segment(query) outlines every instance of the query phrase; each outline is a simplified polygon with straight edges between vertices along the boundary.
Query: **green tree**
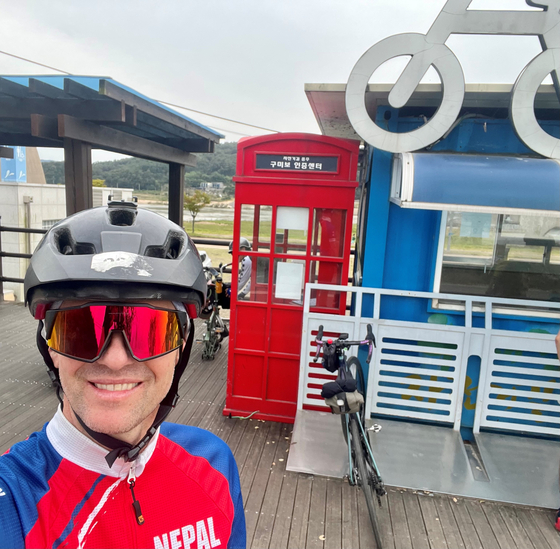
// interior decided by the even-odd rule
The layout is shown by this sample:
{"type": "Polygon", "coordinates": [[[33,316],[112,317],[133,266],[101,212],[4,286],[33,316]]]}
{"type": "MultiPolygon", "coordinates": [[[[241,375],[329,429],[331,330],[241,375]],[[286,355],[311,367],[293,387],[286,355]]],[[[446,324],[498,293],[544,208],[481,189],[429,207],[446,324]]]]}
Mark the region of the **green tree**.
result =
{"type": "Polygon", "coordinates": [[[92,186],[95,187],[106,187],[105,182],[103,179],[93,179],[92,182],[92,186]]]}
{"type": "MultiPolygon", "coordinates": [[[[126,188],[132,188],[136,190],[149,190],[162,191],[167,188],[169,176],[168,164],[137,158],[125,158],[117,160],[92,163],[93,178],[104,180],[107,187],[126,188]]],[[[194,168],[186,167],[185,186],[192,188],[198,188],[201,182],[223,182],[226,187],[226,195],[233,196],[234,186],[232,179],[235,173],[237,147],[237,143],[225,143],[215,145],[215,152],[211,154],[197,154],[197,166],[194,168]]],[[[52,184],[64,184],[64,162],[44,161],[42,163],[47,183],[52,184]]]]}
{"type": "Polygon", "coordinates": [[[196,190],[193,194],[185,194],[184,201],[184,207],[188,210],[192,217],[192,232],[194,235],[195,229],[195,219],[200,211],[204,206],[209,204],[211,199],[210,195],[200,190],[196,190]]]}

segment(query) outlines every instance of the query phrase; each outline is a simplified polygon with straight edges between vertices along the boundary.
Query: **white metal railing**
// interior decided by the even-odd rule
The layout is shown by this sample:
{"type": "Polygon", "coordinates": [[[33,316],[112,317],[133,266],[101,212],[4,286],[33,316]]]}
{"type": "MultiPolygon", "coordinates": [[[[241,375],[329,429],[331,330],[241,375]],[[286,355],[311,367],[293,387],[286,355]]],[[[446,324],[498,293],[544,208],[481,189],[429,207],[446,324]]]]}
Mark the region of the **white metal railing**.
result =
{"type": "MultiPolygon", "coordinates": [[[[350,340],[364,339],[367,323],[372,324],[378,347],[374,351],[369,370],[365,413],[434,421],[459,429],[469,356],[480,356],[481,362],[474,425],[475,433],[482,427],[547,434],[560,435],[560,364],[556,356],[554,335],[493,329],[493,319],[508,308],[540,310],[548,309],[543,318],[550,322],[550,311],[560,313],[560,303],[435,293],[315,284],[307,284],[305,292],[303,331],[301,351],[298,409],[324,405],[320,395],[322,383],[336,377],[312,362],[316,349],[314,341],[318,326],[322,324],[327,332],[337,333],[348,332],[350,340]],[[408,320],[392,320],[381,317],[381,301],[388,297],[453,302],[464,310],[464,326],[444,325],[408,320]],[[352,295],[356,314],[344,316],[310,312],[312,290],[329,290],[352,295]],[[365,296],[372,298],[371,316],[360,316],[365,296]],[[474,317],[481,315],[476,311],[483,311],[483,327],[478,327],[474,317]]],[[[441,308],[433,313],[442,314],[441,308]]]]}

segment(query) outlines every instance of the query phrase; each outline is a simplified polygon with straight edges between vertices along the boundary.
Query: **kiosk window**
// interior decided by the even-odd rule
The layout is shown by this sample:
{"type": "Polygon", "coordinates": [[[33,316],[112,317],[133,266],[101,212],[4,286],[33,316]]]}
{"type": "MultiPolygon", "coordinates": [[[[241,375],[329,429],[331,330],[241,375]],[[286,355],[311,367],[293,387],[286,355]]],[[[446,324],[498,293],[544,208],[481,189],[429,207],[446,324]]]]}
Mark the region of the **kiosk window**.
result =
{"type": "Polygon", "coordinates": [[[277,207],[275,246],[275,253],[305,255],[307,250],[307,241],[309,214],[309,208],[283,207],[277,207]]]}
{"type": "Polygon", "coordinates": [[[240,237],[248,240],[251,244],[253,251],[270,251],[271,230],[272,210],[272,206],[255,205],[243,204],[241,207],[240,237]]]}
{"type": "Polygon", "coordinates": [[[488,214],[457,212],[443,212],[442,219],[437,269],[433,291],[473,295],[545,301],[560,301],[560,218],[524,215],[488,214]]]}

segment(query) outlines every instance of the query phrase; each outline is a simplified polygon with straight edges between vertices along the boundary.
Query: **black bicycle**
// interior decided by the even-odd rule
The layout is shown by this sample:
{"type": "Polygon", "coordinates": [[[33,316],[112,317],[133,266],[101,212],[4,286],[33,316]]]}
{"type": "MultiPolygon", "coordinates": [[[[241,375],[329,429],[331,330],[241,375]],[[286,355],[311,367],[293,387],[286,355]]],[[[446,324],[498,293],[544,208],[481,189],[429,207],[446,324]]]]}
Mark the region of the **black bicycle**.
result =
{"type": "Polygon", "coordinates": [[[381,499],[386,493],[369,441],[365,428],[365,387],[364,376],[360,361],[355,355],[346,359],[345,351],[355,345],[368,345],[368,356],[366,362],[370,362],[373,350],[376,345],[371,325],[367,325],[367,335],[364,341],[348,341],[348,334],[340,334],[338,339],[323,341],[323,326],[320,325],[316,339],[317,351],[314,359],[316,363],[322,350],[322,365],[330,372],[339,372],[336,381],[323,384],[322,396],[333,412],[341,415],[343,435],[348,446],[349,469],[348,478],[350,485],[358,485],[364,493],[374,535],[378,549],[382,549],[375,499],[378,506],[382,505],[381,499]]]}
{"type": "Polygon", "coordinates": [[[196,341],[204,344],[202,352],[202,359],[214,359],[214,356],[221,347],[221,342],[229,335],[229,331],[224,321],[220,316],[220,307],[230,309],[230,290],[231,284],[223,282],[223,272],[225,268],[229,266],[220,264],[217,270],[211,267],[205,267],[204,269],[207,280],[207,299],[200,316],[206,323],[206,330],[202,338],[196,341]]]}

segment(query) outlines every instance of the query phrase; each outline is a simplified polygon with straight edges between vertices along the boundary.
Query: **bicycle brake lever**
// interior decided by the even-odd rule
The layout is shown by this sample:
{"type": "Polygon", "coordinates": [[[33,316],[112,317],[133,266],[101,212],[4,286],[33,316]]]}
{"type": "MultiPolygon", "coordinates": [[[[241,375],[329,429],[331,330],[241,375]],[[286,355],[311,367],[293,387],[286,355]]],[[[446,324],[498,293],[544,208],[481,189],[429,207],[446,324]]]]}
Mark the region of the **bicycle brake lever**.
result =
{"type": "Polygon", "coordinates": [[[317,349],[315,357],[314,357],[312,361],[316,363],[319,357],[320,351],[320,349],[322,346],[323,329],[323,325],[320,325],[318,329],[318,333],[316,337],[317,349]]]}
{"type": "Polygon", "coordinates": [[[376,347],[376,342],[373,333],[371,324],[367,324],[367,334],[366,338],[370,343],[368,346],[368,355],[366,361],[367,364],[369,364],[371,360],[373,351],[373,348],[376,347]]]}
{"type": "Polygon", "coordinates": [[[367,327],[367,334],[366,339],[368,339],[372,341],[374,347],[376,347],[376,341],[373,333],[371,324],[368,324],[367,327]]]}

